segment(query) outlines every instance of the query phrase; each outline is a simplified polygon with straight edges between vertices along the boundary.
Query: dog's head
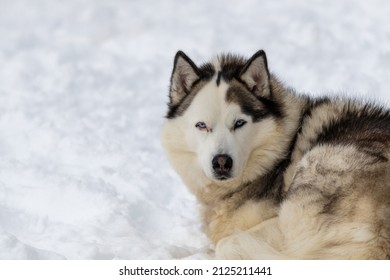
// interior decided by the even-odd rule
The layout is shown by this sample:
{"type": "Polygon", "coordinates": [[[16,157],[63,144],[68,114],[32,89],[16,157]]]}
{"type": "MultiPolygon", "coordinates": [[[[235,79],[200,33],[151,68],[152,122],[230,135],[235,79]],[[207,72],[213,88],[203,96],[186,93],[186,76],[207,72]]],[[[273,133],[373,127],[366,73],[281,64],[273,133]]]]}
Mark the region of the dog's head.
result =
{"type": "Polygon", "coordinates": [[[266,56],[263,51],[258,51],[249,60],[233,55],[221,55],[212,63],[204,64],[198,67],[187,55],[179,51],[175,57],[170,87],[167,120],[163,130],[163,142],[173,165],[187,184],[203,184],[211,182],[223,185],[227,182],[240,178],[245,180],[262,171],[268,166],[267,149],[278,139],[273,139],[278,130],[278,121],[283,115],[281,106],[273,97],[270,74],[268,69],[266,56]]]}

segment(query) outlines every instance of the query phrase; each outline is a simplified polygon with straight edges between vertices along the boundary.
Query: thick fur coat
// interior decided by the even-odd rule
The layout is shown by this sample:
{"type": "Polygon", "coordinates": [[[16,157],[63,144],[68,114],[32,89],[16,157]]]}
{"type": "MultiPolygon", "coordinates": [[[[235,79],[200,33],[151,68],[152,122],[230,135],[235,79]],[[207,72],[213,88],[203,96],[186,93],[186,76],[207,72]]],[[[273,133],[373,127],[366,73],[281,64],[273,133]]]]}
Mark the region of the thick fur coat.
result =
{"type": "Polygon", "coordinates": [[[377,105],[341,98],[314,98],[296,93],[293,89],[287,87],[269,72],[265,53],[261,50],[248,59],[228,54],[219,56],[212,62],[198,66],[180,50],[176,55],[172,74],[167,115],[162,134],[162,140],[170,162],[200,203],[203,225],[211,241],[216,247],[215,258],[226,259],[390,259],[390,110],[377,105]]]}

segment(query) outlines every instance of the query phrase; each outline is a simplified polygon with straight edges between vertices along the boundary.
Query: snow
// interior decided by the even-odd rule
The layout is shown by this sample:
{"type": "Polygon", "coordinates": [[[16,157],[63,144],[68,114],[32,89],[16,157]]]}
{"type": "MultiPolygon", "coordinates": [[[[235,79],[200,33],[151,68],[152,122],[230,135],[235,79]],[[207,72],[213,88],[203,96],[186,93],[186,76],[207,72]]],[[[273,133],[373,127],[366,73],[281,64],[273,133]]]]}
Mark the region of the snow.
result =
{"type": "Polygon", "coordinates": [[[388,102],[390,63],[390,3],[384,0],[312,1],[256,1],[210,0],[190,1],[170,0],[166,1],[40,0],[0,0],[0,259],[205,259],[211,247],[201,228],[196,202],[168,163],[160,143],[160,131],[166,110],[168,84],[175,52],[180,48],[198,63],[204,62],[221,52],[234,52],[249,56],[259,49],[266,50],[271,70],[289,85],[314,95],[335,92],[388,102]]]}

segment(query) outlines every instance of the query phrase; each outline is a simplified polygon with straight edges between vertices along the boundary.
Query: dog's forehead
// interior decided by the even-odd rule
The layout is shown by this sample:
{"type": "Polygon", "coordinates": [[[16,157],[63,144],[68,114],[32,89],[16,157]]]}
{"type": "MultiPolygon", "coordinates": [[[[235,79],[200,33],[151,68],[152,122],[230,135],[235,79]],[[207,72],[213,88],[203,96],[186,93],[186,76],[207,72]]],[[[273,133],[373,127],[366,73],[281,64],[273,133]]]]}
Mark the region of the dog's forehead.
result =
{"type": "Polygon", "coordinates": [[[217,56],[210,64],[214,70],[214,74],[211,79],[204,83],[197,93],[196,96],[197,101],[200,101],[203,106],[220,104],[218,105],[227,105],[231,103],[241,104],[237,98],[231,98],[232,92],[237,93],[238,98],[241,92],[245,91],[245,87],[239,83],[235,81],[237,74],[241,69],[243,65],[244,61],[241,57],[228,54],[226,55],[217,56]]]}
{"type": "Polygon", "coordinates": [[[242,108],[238,102],[228,102],[227,96],[231,85],[222,80],[218,86],[216,84],[217,75],[198,91],[191,104],[185,113],[185,117],[188,121],[193,122],[203,121],[208,122],[212,125],[219,123],[224,123],[229,126],[238,116],[243,114],[242,108]]]}
{"type": "Polygon", "coordinates": [[[265,117],[271,116],[270,108],[261,101],[242,84],[235,80],[227,81],[219,76],[218,72],[216,72],[213,78],[204,84],[202,86],[195,95],[188,109],[187,115],[191,116],[191,120],[194,121],[199,118],[205,121],[217,120],[230,122],[239,115],[244,114],[250,117],[254,123],[261,120],[265,117]]]}
{"type": "Polygon", "coordinates": [[[197,111],[204,113],[211,112],[216,115],[220,113],[227,107],[226,96],[229,89],[229,85],[225,82],[221,82],[217,85],[216,81],[219,77],[216,75],[199,90],[194,99],[191,107],[197,111]]]}

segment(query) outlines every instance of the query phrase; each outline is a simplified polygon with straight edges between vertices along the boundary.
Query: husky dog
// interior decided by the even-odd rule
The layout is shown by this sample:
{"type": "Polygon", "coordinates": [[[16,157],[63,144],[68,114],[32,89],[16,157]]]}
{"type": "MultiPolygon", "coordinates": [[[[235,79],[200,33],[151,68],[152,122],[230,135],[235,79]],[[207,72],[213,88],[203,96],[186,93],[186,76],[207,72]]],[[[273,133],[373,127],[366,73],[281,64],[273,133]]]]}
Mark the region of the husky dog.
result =
{"type": "Polygon", "coordinates": [[[204,229],[215,247],[216,258],[221,259],[390,259],[390,111],[378,105],[340,98],[314,98],[297,93],[280,82],[268,69],[265,51],[259,51],[248,59],[229,54],[218,56],[213,62],[198,66],[180,50],[176,55],[170,85],[168,111],[162,133],[163,144],[171,163],[200,204],[204,229]]]}

